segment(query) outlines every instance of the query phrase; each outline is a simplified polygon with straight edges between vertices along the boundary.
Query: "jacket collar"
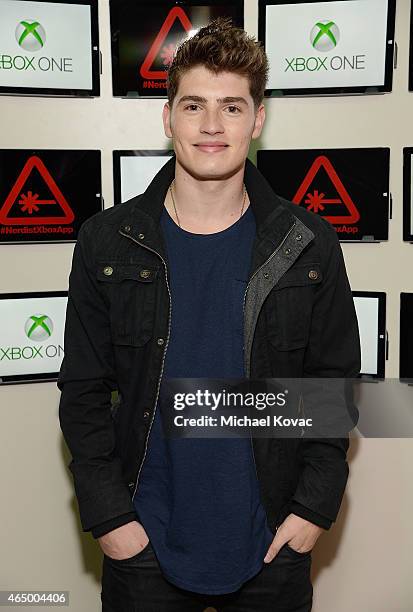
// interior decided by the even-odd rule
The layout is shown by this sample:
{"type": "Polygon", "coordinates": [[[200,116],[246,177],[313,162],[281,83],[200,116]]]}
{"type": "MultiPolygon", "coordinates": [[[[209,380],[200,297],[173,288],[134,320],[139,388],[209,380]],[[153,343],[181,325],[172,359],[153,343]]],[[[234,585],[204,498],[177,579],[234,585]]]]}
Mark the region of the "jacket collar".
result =
{"type": "MultiPolygon", "coordinates": [[[[247,157],[245,167],[244,180],[249,197],[256,224],[256,235],[254,243],[253,269],[269,256],[279,244],[297,219],[282,203],[264,177],[251,161],[247,157]]],[[[167,191],[175,175],[175,154],[155,176],[143,194],[132,199],[133,204],[122,220],[119,231],[130,236],[143,244],[165,256],[165,251],[159,225],[167,191]]]]}

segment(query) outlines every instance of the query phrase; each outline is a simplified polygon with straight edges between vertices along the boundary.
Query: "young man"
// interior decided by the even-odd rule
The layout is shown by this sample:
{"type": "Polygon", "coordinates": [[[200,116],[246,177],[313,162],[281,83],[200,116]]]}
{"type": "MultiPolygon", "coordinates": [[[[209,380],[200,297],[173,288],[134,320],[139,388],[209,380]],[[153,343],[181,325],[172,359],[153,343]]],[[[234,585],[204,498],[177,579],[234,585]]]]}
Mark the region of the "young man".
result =
{"type": "Polygon", "coordinates": [[[163,436],[161,413],[169,408],[159,403],[160,386],[164,377],[189,378],[356,377],[360,369],[360,348],[357,321],[340,245],[334,229],[326,220],[275,195],[263,177],[247,158],[250,141],[260,136],[265,117],[263,98],[269,64],[260,43],[220,18],[181,45],[168,72],[168,100],[163,109],[164,130],[173,143],[175,155],[158,173],[144,194],[95,215],[82,225],[73,255],[65,333],[65,355],[59,378],[61,427],[73,458],[69,466],[73,476],[83,530],[92,532],[103,550],[102,602],[104,611],[199,611],[209,607],[234,612],[275,610],[307,612],[312,606],[311,552],[318,537],[337,517],[348,475],[348,438],[312,440],[265,438],[173,439],[163,436]],[[111,406],[111,391],[119,391],[119,402],[111,406]]]}

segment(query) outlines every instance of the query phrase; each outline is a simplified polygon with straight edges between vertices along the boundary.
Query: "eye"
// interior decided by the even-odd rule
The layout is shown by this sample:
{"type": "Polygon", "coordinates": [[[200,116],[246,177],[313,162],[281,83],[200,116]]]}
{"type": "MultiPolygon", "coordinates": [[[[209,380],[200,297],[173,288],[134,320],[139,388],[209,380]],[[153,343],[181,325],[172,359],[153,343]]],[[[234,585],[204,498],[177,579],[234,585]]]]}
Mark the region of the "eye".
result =
{"type": "Polygon", "coordinates": [[[196,110],[198,107],[198,105],[194,103],[192,103],[184,107],[184,110],[190,109],[192,110],[196,110]]]}
{"type": "Polygon", "coordinates": [[[230,114],[238,114],[236,113],[241,112],[241,109],[238,107],[234,105],[230,105],[232,106],[228,106],[227,108],[228,110],[232,109],[231,110],[230,114]]]}

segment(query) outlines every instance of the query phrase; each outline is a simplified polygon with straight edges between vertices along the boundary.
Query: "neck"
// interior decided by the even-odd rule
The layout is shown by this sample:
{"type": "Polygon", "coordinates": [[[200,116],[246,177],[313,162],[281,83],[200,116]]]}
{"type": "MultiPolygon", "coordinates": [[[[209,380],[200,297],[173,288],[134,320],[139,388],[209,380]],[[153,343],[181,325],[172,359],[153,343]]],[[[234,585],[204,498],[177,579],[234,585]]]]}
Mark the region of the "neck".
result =
{"type": "MultiPolygon", "coordinates": [[[[173,194],[181,227],[189,231],[194,231],[198,233],[210,233],[220,231],[227,228],[239,219],[244,199],[244,185],[243,181],[245,164],[232,175],[224,179],[208,180],[201,180],[188,173],[176,159],[175,172],[175,179],[173,185],[173,194]]],[[[171,217],[178,223],[169,189],[164,203],[171,217]]],[[[247,210],[249,203],[248,195],[246,195],[244,204],[243,213],[247,210]]]]}

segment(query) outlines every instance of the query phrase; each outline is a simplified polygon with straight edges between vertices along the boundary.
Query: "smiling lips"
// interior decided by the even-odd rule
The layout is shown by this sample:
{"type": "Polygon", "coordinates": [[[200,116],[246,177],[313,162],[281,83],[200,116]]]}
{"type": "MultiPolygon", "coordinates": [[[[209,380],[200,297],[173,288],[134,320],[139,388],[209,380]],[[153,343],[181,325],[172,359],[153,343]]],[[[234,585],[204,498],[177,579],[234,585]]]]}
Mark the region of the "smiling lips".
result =
{"type": "Polygon", "coordinates": [[[205,142],[194,145],[195,146],[202,151],[209,152],[218,152],[222,151],[228,146],[226,143],[220,142],[205,142]]]}

